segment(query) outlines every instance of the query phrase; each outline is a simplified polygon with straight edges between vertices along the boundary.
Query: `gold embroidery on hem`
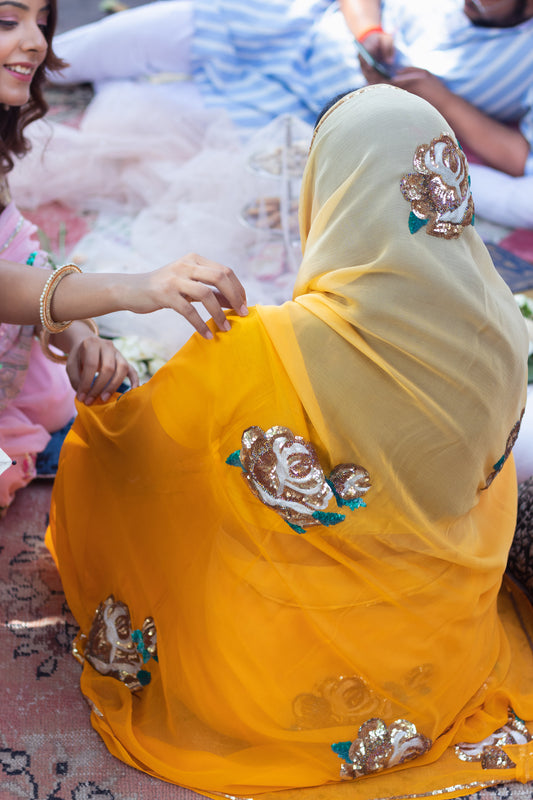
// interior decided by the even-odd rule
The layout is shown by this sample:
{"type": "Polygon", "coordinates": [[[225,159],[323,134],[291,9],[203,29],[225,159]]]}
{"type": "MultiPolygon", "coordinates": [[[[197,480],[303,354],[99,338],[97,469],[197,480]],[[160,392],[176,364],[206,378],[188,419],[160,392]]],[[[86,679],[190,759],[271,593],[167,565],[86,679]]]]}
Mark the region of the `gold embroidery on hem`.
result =
{"type": "Polygon", "coordinates": [[[448,794],[454,793],[460,791],[464,791],[474,789],[482,789],[487,787],[501,784],[501,779],[499,780],[475,781],[475,782],[464,784],[459,784],[428,792],[395,796],[389,797],[375,798],[375,800],[417,800],[429,797],[437,797],[448,794]]]}

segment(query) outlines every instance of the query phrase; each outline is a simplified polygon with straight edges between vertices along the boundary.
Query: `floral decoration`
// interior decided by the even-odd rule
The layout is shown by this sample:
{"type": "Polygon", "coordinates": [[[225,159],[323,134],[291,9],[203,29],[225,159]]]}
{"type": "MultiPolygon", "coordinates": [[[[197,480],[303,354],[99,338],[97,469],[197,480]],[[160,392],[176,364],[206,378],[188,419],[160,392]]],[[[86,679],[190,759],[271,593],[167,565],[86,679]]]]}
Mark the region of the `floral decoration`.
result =
{"type": "Polygon", "coordinates": [[[471,191],[466,157],[461,149],[448,134],[444,134],[428,143],[417,147],[413,162],[416,172],[405,175],[401,181],[400,186],[404,198],[411,203],[411,212],[409,220],[409,228],[412,234],[425,226],[427,234],[448,239],[459,237],[465,228],[474,222],[474,207],[471,191]]]}
{"type": "Polygon", "coordinates": [[[111,676],[121,681],[134,693],[150,682],[151,674],[142,667],[152,658],[157,662],[157,636],[153,618],[146,618],[141,629],[132,630],[129,608],[111,595],[98,606],[86,643],[84,657],[101,674],[111,676]]]}
{"type": "Polygon", "coordinates": [[[359,499],[371,487],[367,471],[356,465],[343,464],[336,468],[327,480],[313,445],[294,433],[286,427],[274,426],[265,431],[256,425],[244,430],[241,441],[242,449],[231,454],[225,463],[242,468],[244,479],[252,492],[260,501],[280,514],[287,524],[299,533],[305,533],[305,527],[337,525],[345,519],[344,514],[326,511],[330,502],[335,496],[338,506],[346,505],[353,509],[366,504],[359,499]]]}
{"type": "Polygon", "coordinates": [[[352,742],[342,742],[332,745],[333,751],[346,762],[341,766],[341,778],[346,780],[356,778],[374,772],[395,766],[409,760],[419,757],[428,751],[432,745],[431,740],[418,732],[415,725],[407,720],[399,719],[387,726],[383,719],[373,718],[364,723],[359,729],[356,739],[352,742]]]}
{"type": "Polygon", "coordinates": [[[460,743],[455,746],[455,751],[458,758],[463,761],[469,762],[480,761],[483,769],[507,769],[517,766],[502,748],[506,745],[523,745],[533,740],[525,724],[511,709],[509,715],[507,723],[481,742],[475,743],[460,743]]]}

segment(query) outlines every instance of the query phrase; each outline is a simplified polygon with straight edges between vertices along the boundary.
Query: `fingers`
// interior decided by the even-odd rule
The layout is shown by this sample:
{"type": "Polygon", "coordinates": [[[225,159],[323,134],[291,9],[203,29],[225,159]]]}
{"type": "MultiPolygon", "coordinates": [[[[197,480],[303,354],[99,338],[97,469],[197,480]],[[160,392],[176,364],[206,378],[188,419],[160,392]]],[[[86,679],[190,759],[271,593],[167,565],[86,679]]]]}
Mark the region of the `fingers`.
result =
{"type": "Polygon", "coordinates": [[[77,399],[89,406],[99,395],[104,402],[116,391],[126,377],[130,377],[133,386],[138,386],[138,378],[133,368],[119,352],[110,341],[103,340],[95,336],[89,336],[82,341],[78,347],[73,349],[67,362],[67,371],[72,384],[77,391],[77,399]]]}
{"type": "Polygon", "coordinates": [[[220,331],[228,331],[230,327],[222,308],[232,308],[242,317],[248,313],[245,289],[235,274],[230,268],[195,254],[190,254],[178,262],[174,262],[166,268],[170,273],[167,289],[167,303],[186,318],[193,327],[205,338],[212,338],[211,332],[191,303],[196,302],[201,303],[213,319],[220,331]]]}
{"type": "Polygon", "coordinates": [[[392,63],[395,54],[394,37],[387,33],[375,32],[364,38],[364,48],[379,62],[392,63]]]}
{"type": "Polygon", "coordinates": [[[368,84],[371,85],[379,83],[390,83],[391,81],[371,66],[361,57],[359,57],[360,67],[361,65],[361,70],[368,84]]]}

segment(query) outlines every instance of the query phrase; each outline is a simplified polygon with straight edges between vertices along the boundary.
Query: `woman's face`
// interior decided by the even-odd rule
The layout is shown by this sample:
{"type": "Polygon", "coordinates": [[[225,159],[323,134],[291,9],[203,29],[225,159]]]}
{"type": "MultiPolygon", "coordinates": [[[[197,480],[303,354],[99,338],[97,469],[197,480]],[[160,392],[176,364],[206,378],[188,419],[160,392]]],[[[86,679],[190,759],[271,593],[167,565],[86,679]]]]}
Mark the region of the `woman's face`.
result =
{"type": "Polygon", "coordinates": [[[49,5],[45,0],[0,0],[0,102],[10,106],[22,106],[29,101],[31,83],[37,69],[46,57],[48,47],[45,33],[48,19],[49,5]]]}

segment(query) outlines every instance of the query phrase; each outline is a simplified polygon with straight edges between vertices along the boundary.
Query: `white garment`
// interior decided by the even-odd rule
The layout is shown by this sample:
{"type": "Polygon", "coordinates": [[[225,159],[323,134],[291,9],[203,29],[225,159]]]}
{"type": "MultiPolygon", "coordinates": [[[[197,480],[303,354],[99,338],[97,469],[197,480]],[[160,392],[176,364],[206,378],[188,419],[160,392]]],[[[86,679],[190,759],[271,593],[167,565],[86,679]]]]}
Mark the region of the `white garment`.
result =
{"type": "Polygon", "coordinates": [[[160,0],[112,15],[102,20],[63,33],[54,38],[54,52],[69,64],[54,81],[60,83],[92,82],[97,84],[102,81],[143,78],[162,73],[179,73],[191,76],[191,58],[190,49],[193,33],[192,0],[160,0]]]}
{"type": "Polygon", "coordinates": [[[527,175],[520,177],[514,177],[488,167],[471,163],[470,168],[473,195],[475,199],[476,213],[486,219],[514,228],[533,228],[533,175],[527,175]]]}

